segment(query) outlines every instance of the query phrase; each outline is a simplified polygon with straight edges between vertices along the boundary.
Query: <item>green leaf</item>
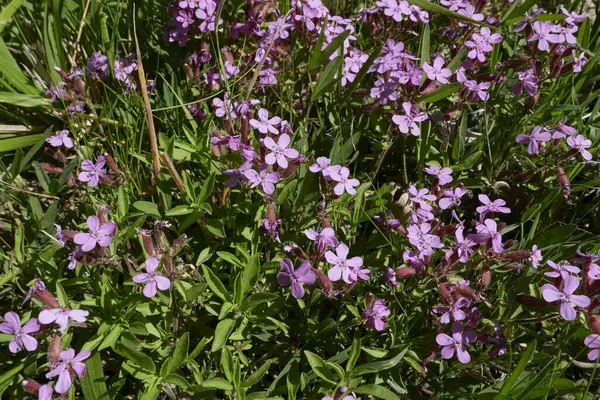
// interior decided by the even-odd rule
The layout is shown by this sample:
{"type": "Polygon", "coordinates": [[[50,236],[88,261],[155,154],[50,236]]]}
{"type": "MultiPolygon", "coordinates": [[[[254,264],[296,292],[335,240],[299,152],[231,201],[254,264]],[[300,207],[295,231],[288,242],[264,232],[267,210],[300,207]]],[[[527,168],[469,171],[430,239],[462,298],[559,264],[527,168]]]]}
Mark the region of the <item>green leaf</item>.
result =
{"type": "Polygon", "coordinates": [[[314,373],[321,378],[326,381],[330,383],[334,384],[336,383],[332,373],[323,359],[317,355],[309,351],[305,350],[304,353],[314,373]]]}
{"type": "Polygon", "coordinates": [[[156,373],[156,368],[155,363],[151,357],[141,352],[136,350],[129,347],[124,346],[122,343],[118,343],[113,349],[118,354],[130,361],[136,365],[149,371],[149,372],[156,373]]]}
{"type": "Polygon", "coordinates": [[[182,389],[187,390],[190,386],[190,385],[184,377],[178,374],[174,373],[171,373],[164,377],[164,381],[165,381],[178,387],[182,389]]]}
{"type": "Polygon", "coordinates": [[[442,86],[434,92],[430,94],[423,97],[420,101],[427,103],[433,103],[444,99],[459,91],[463,85],[460,83],[453,83],[442,86]]]}
{"type": "Polygon", "coordinates": [[[271,364],[271,360],[267,360],[265,363],[241,383],[241,387],[245,388],[249,388],[257,383],[261,380],[268,370],[271,364]]]}
{"type": "Polygon", "coordinates": [[[350,372],[354,367],[359,357],[361,350],[361,340],[360,336],[356,330],[355,335],[352,343],[350,351],[350,355],[346,365],[346,372],[350,372]]]}
{"type": "Polygon", "coordinates": [[[120,216],[123,217],[127,216],[129,209],[129,199],[126,191],[124,186],[122,185],[121,185],[118,190],[118,208],[120,216]]]}
{"type": "Polygon", "coordinates": [[[192,360],[196,358],[202,351],[206,345],[210,342],[211,338],[205,338],[207,337],[203,338],[189,355],[189,359],[192,360]]]}
{"type": "Polygon", "coordinates": [[[160,218],[161,216],[160,211],[159,213],[158,205],[152,202],[144,201],[136,201],[133,205],[134,208],[142,212],[155,217],[160,218]]]}
{"type": "Polygon", "coordinates": [[[240,291],[236,293],[236,302],[239,306],[245,298],[247,294],[254,285],[258,276],[260,268],[260,263],[259,256],[260,255],[256,254],[251,257],[242,274],[240,284],[241,284],[240,291]]]}
{"type": "Polygon", "coordinates": [[[288,400],[296,400],[297,391],[300,385],[300,375],[298,365],[298,361],[293,359],[292,358],[292,363],[290,366],[289,371],[286,378],[286,383],[288,395],[288,400]]]}
{"type": "Polygon", "coordinates": [[[221,356],[220,360],[221,362],[221,366],[226,377],[228,381],[233,381],[234,372],[235,366],[234,368],[234,363],[232,355],[226,345],[221,348],[221,356]]]}
{"type": "Polygon", "coordinates": [[[209,379],[204,381],[199,385],[192,387],[192,391],[196,392],[200,390],[197,389],[215,389],[224,390],[228,391],[233,390],[233,385],[224,379],[220,378],[209,379]]]}
{"type": "Polygon", "coordinates": [[[528,345],[527,349],[516,366],[511,375],[504,383],[500,391],[500,395],[508,395],[510,391],[517,382],[525,369],[527,365],[532,359],[536,349],[538,341],[534,340],[528,345]]]}
{"type": "Polygon", "coordinates": [[[379,361],[371,362],[357,367],[352,370],[350,376],[355,377],[360,376],[365,374],[376,373],[385,370],[389,369],[396,366],[404,356],[408,350],[408,347],[397,355],[390,359],[379,361]]]}
{"type": "Polygon", "coordinates": [[[339,73],[343,60],[343,56],[338,56],[326,66],[320,75],[315,84],[313,88],[310,101],[316,100],[326,93],[333,84],[338,80],[335,75],[339,73]]]}
{"type": "Polygon", "coordinates": [[[244,300],[240,306],[243,310],[251,308],[261,304],[273,301],[279,297],[279,295],[272,293],[262,292],[258,292],[260,293],[255,293],[251,295],[244,300]]]}
{"type": "Polygon", "coordinates": [[[105,381],[105,377],[102,366],[102,361],[99,353],[96,353],[86,361],[86,371],[84,377],[81,381],[81,387],[85,400],[109,400],[109,395],[105,381]]]}
{"type": "Polygon", "coordinates": [[[170,217],[177,216],[187,215],[192,213],[196,210],[195,209],[189,206],[185,205],[181,205],[173,208],[166,212],[165,214],[170,217]]]}
{"type": "Polygon", "coordinates": [[[209,232],[216,236],[221,238],[225,238],[226,236],[223,223],[221,220],[213,219],[206,221],[206,227],[209,232]]]}
{"type": "Polygon", "coordinates": [[[364,385],[353,389],[354,392],[358,394],[363,394],[370,395],[374,397],[386,400],[400,400],[400,398],[395,394],[388,389],[382,386],[373,384],[367,384],[369,385],[364,385]]]}
{"type": "Polygon", "coordinates": [[[493,30],[497,30],[497,28],[482,22],[476,21],[463,15],[456,12],[450,10],[440,5],[432,3],[426,0],[407,0],[409,4],[417,6],[427,11],[442,15],[447,16],[453,19],[459,20],[470,23],[476,25],[485,26],[493,30]]]}
{"type": "Polygon", "coordinates": [[[321,59],[322,48],[324,42],[325,34],[327,27],[327,17],[323,23],[323,24],[316,43],[312,53],[311,58],[309,61],[309,71],[311,69],[310,65],[315,64],[316,64],[318,59],[321,59]]]}
{"type": "Polygon", "coordinates": [[[213,191],[215,180],[216,173],[212,172],[203,184],[198,197],[195,201],[197,203],[201,203],[205,201],[209,198],[213,191]]]}
{"type": "Polygon", "coordinates": [[[46,107],[50,105],[49,101],[45,98],[40,96],[34,95],[22,94],[10,92],[0,92],[0,103],[8,104],[13,106],[29,108],[34,107],[46,107]]]}
{"type": "Polygon", "coordinates": [[[468,121],[466,113],[462,115],[460,125],[457,136],[454,142],[452,150],[452,159],[456,161],[460,159],[464,156],[465,145],[468,121]]]}
{"type": "Polygon", "coordinates": [[[544,232],[541,234],[537,235],[533,241],[535,245],[536,244],[541,248],[543,248],[552,245],[563,244],[564,240],[570,236],[578,227],[574,224],[570,224],[557,227],[544,232]]]}
{"type": "MultiPolygon", "coordinates": [[[[326,62],[330,57],[335,52],[341,47],[342,47],[344,42],[350,34],[350,30],[345,30],[340,34],[322,51],[317,52],[317,51],[314,52],[309,63],[309,70],[313,70],[316,69],[326,62]]],[[[322,30],[326,30],[326,25],[324,25],[322,30]]]]}
{"type": "Polygon", "coordinates": [[[220,321],[217,326],[215,330],[214,339],[211,350],[213,352],[220,350],[224,346],[233,330],[235,324],[235,320],[231,319],[225,319],[220,321]]]}
{"type": "Polygon", "coordinates": [[[6,80],[10,84],[9,89],[12,87],[22,94],[33,95],[37,95],[40,91],[29,83],[29,80],[21,70],[15,59],[13,57],[3,40],[0,37],[0,73],[6,80]]]}
{"type": "Polygon", "coordinates": [[[105,338],[99,346],[98,349],[99,351],[104,349],[108,347],[114,348],[115,345],[121,334],[124,328],[120,325],[114,325],[111,330],[110,332],[105,338]]]}
{"type": "Polygon", "coordinates": [[[0,153],[5,152],[12,151],[16,149],[31,146],[38,142],[38,141],[42,135],[40,134],[35,134],[33,135],[28,135],[24,136],[12,137],[4,139],[0,139],[0,153]]]}
{"type": "Polygon", "coordinates": [[[214,293],[224,301],[231,301],[230,295],[223,284],[219,279],[212,271],[208,266],[202,265],[203,274],[206,281],[208,285],[214,293]]]}
{"type": "Polygon", "coordinates": [[[0,34],[11,19],[14,14],[24,2],[24,0],[13,0],[8,4],[4,7],[0,13],[0,34]]]}
{"type": "Polygon", "coordinates": [[[421,37],[421,61],[429,63],[430,61],[430,25],[425,23],[421,37]]]}
{"type": "Polygon", "coordinates": [[[168,369],[168,373],[172,372],[181,366],[188,357],[189,347],[189,332],[185,332],[179,339],[177,339],[176,345],[173,351],[173,354],[170,360],[170,364],[168,369]]]}

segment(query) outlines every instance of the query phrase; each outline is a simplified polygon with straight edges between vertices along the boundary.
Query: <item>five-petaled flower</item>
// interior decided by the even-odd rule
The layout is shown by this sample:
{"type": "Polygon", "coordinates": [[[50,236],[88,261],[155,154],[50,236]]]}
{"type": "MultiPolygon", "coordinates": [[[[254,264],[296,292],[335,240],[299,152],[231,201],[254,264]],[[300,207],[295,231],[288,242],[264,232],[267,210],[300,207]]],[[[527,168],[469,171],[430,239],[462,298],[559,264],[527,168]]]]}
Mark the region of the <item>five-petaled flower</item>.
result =
{"type": "Polygon", "coordinates": [[[309,261],[304,260],[298,269],[294,270],[293,262],[290,259],[286,258],[280,262],[280,266],[283,271],[277,274],[277,282],[282,286],[291,286],[291,293],[293,297],[299,299],[303,297],[305,293],[305,290],[302,284],[313,285],[316,279],[316,276],[309,261]]]}
{"type": "Polygon", "coordinates": [[[448,68],[444,68],[445,62],[443,58],[438,56],[434,60],[432,65],[426,62],[424,63],[422,67],[424,71],[427,75],[428,79],[432,81],[437,81],[440,83],[445,84],[449,83],[448,78],[452,76],[452,71],[448,68]]]}
{"type": "Polygon", "coordinates": [[[276,127],[281,123],[281,118],[276,116],[271,118],[269,116],[268,110],[261,108],[258,112],[258,119],[251,119],[249,124],[263,134],[271,133],[275,135],[279,135],[279,131],[276,127]]]}
{"type": "Polygon", "coordinates": [[[355,282],[359,279],[368,280],[370,271],[369,269],[363,269],[363,258],[356,256],[348,259],[349,249],[347,245],[343,244],[339,244],[336,249],[335,253],[331,251],[325,252],[325,257],[328,263],[333,265],[333,267],[329,269],[328,274],[329,279],[334,282],[343,279],[343,281],[349,284],[355,282]]]}
{"type": "Polygon", "coordinates": [[[580,280],[576,277],[568,274],[566,277],[563,277],[563,288],[560,289],[551,284],[546,284],[542,286],[541,290],[543,298],[548,302],[559,302],[559,314],[566,320],[571,321],[575,319],[577,315],[574,306],[584,307],[588,307],[591,302],[588,296],[582,295],[575,295],[573,294],[580,284],[580,280]]]}
{"type": "Polygon", "coordinates": [[[352,195],[356,193],[355,187],[361,183],[357,179],[353,178],[349,178],[350,170],[345,167],[341,167],[339,170],[329,169],[329,173],[332,180],[338,182],[334,187],[334,192],[337,196],[341,196],[345,192],[352,195]]]}
{"type": "Polygon", "coordinates": [[[105,161],[105,156],[99,156],[97,161],[98,162],[94,163],[90,160],[86,160],[82,161],[81,167],[83,171],[78,174],[78,179],[83,182],[87,182],[89,187],[94,187],[98,185],[100,178],[106,176],[105,161]]]}
{"type": "Polygon", "coordinates": [[[554,271],[544,273],[545,276],[555,278],[561,277],[564,279],[572,274],[577,274],[581,272],[581,269],[572,265],[567,262],[563,261],[564,262],[555,263],[548,259],[547,263],[550,267],[554,269],[554,271]]]}
{"type": "Polygon", "coordinates": [[[86,360],[91,355],[91,351],[83,350],[76,355],[74,349],[67,349],[69,350],[62,351],[59,356],[60,362],[56,367],[46,374],[46,378],[52,378],[57,376],[59,377],[54,389],[59,394],[67,393],[72,385],[72,374],[75,373],[82,380],[86,371],[86,365],[82,361],[86,360]]]}
{"type": "Polygon", "coordinates": [[[479,201],[484,205],[477,207],[476,211],[481,214],[482,219],[486,217],[488,213],[492,213],[497,212],[506,214],[510,213],[510,208],[505,207],[506,203],[503,199],[497,199],[492,202],[487,195],[481,193],[478,197],[479,201]]]}
{"type": "Polygon", "coordinates": [[[265,162],[270,165],[278,164],[282,168],[288,168],[288,159],[296,159],[299,155],[298,151],[292,148],[288,148],[290,142],[290,138],[288,134],[281,134],[277,143],[270,137],[265,138],[263,143],[271,152],[265,156],[265,162]]]}
{"type": "Polygon", "coordinates": [[[476,332],[471,330],[465,331],[463,325],[458,322],[454,322],[452,326],[452,336],[448,336],[447,334],[441,333],[436,336],[436,342],[442,347],[441,354],[443,359],[451,359],[456,351],[458,360],[465,365],[470,362],[470,356],[466,349],[466,344],[470,343],[476,340],[477,336],[476,332]]]}
{"type": "Polygon", "coordinates": [[[54,135],[47,138],[45,141],[54,147],[58,147],[63,146],[67,148],[71,148],[75,145],[72,139],[69,135],[69,130],[61,130],[54,135]]]}
{"type": "Polygon", "coordinates": [[[423,169],[427,174],[435,176],[438,178],[439,185],[445,185],[453,181],[452,173],[452,169],[448,167],[443,168],[437,165],[431,165],[423,169]]]}
{"type": "Polygon", "coordinates": [[[170,280],[166,277],[157,273],[155,271],[159,264],[159,260],[154,257],[150,257],[145,263],[146,273],[141,273],[133,277],[133,281],[136,283],[145,283],[143,291],[144,297],[151,298],[156,295],[157,289],[163,291],[169,289],[171,285],[170,280]]]}
{"type": "Polygon", "coordinates": [[[275,191],[275,186],[279,181],[280,177],[279,173],[275,172],[268,172],[266,165],[262,165],[259,173],[253,169],[246,169],[243,173],[250,183],[250,187],[254,188],[260,185],[265,193],[266,194],[273,194],[275,191]]]}
{"type": "Polygon", "coordinates": [[[89,228],[89,233],[80,232],[75,235],[73,240],[76,244],[81,245],[81,250],[85,252],[93,250],[98,245],[101,247],[108,247],[112,241],[112,236],[116,228],[116,224],[112,221],[104,223],[100,223],[99,217],[91,215],[87,219],[87,224],[89,228]]]}
{"type": "Polygon", "coordinates": [[[9,344],[9,349],[11,353],[16,353],[24,349],[28,351],[33,351],[37,349],[38,345],[37,340],[29,334],[40,331],[40,326],[38,320],[35,318],[29,320],[25,325],[21,327],[21,323],[19,315],[12,311],[4,314],[4,322],[0,324],[0,332],[14,336],[9,344]]]}
{"type": "Polygon", "coordinates": [[[59,326],[58,330],[62,332],[66,329],[68,325],[69,319],[73,320],[73,321],[82,323],[86,321],[86,318],[89,314],[89,312],[84,310],[73,310],[65,308],[55,308],[41,311],[38,317],[38,322],[45,325],[55,323],[59,326]]]}
{"type": "Polygon", "coordinates": [[[374,329],[378,331],[383,331],[386,327],[386,322],[384,318],[390,315],[391,311],[385,306],[385,302],[381,299],[379,299],[370,302],[367,306],[366,310],[361,313],[361,317],[365,320],[365,323],[368,328],[374,329]]]}
{"type": "Polygon", "coordinates": [[[597,359],[600,354],[600,335],[598,334],[589,334],[584,340],[584,345],[591,349],[591,351],[587,353],[588,360],[593,361],[597,359]]]}
{"type": "Polygon", "coordinates": [[[471,303],[468,299],[463,297],[459,299],[450,306],[442,306],[434,307],[433,310],[436,313],[443,313],[439,321],[443,324],[447,324],[451,322],[451,316],[454,321],[461,321],[465,319],[468,315],[461,309],[469,307],[471,303]]]}
{"type": "Polygon", "coordinates": [[[590,139],[586,139],[583,135],[580,134],[576,136],[571,136],[567,138],[567,143],[572,149],[577,149],[584,159],[588,161],[592,159],[592,155],[587,149],[592,145],[592,141],[590,139]]]}
{"type": "Polygon", "coordinates": [[[549,142],[552,138],[551,133],[540,126],[536,126],[530,134],[521,134],[517,136],[516,143],[527,144],[528,146],[527,150],[529,154],[538,154],[539,150],[539,143],[549,142]]]}
{"type": "Polygon", "coordinates": [[[413,106],[410,102],[405,102],[401,105],[406,115],[393,115],[392,120],[398,127],[401,133],[406,134],[410,132],[413,136],[420,136],[420,129],[418,123],[422,122],[428,119],[427,114],[425,113],[419,113],[418,106],[416,105],[413,106]]]}

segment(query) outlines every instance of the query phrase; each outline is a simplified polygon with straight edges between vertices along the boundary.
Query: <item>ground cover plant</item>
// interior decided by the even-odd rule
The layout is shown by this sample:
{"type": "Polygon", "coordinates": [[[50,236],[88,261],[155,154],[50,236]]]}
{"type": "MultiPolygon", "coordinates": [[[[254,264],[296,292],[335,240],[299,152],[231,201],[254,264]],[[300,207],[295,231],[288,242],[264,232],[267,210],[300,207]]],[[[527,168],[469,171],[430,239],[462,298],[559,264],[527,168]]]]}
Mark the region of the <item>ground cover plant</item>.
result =
{"type": "Polygon", "coordinates": [[[8,399],[386,399],[595,399],[599,396],[600,328],[600,170],[597,159],[600,124],[599,25],[592,2],[509,0],[294,0],[157,0],[121,1],[77,0],[11,0],[0,7],[0,394],[8,399]]]}

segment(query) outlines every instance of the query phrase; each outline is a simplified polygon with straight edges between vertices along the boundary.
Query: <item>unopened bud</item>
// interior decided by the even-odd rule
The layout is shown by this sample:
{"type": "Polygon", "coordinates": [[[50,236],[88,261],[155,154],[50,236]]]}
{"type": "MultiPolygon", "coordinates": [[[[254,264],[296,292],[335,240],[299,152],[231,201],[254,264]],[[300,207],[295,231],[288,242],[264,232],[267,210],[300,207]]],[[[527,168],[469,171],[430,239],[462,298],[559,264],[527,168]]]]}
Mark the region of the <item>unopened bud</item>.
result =
{"type": "Polygon", "coordinates": [[[500,258],[512,260],[525,260],[531,257],[531,251],[527,250],[519,250],[521,251],[516,251],[512,252],[504,253],[500,255],[500,258]]]}
{"type": "Polygon", "coordinates": [[[65,170],[63,168],[57,167],[47,163],[40,163],[40,165],[45,172],[49,174],[63,174],[61,173],[65,170]]]}
{"type": "Polygon", "coordinates": [[[275,209],[275,205],[273,203],[269,203],[267,206],[267,210],[266,217],[270,224],[274,225],[277,221],[276,213],[275,209]]]}
{"type": "Polygon", "coordinates": [[[590,327],[593,332],[597,334],[600,334],[600,316],[598,315],[592,315],[590,318],[590,327]]]}
{"type": "Polygon", "coordinates": [[[411,267],[403,267],[405,268],[400,268],[395,271],[395,274],[397,278],[408,278],[417,274],[417,270],[415,268],[411,267]]]}
{"type": "Polygon", "coordinates": [[[557,178],[562,188],[563,193],[563,197],[566,199],[569,195],[571,191],[569,179],[565,172],[564,171],[561,167],[557,167],[557,178]]]}
{"type": "Polygon", "coordinates": [[[62,348],[62,344],[60,335],[55,335],[52,339],[48,351],[48,364],[52,367],[56,366],[60,360],[60,355],[62,348]]]}

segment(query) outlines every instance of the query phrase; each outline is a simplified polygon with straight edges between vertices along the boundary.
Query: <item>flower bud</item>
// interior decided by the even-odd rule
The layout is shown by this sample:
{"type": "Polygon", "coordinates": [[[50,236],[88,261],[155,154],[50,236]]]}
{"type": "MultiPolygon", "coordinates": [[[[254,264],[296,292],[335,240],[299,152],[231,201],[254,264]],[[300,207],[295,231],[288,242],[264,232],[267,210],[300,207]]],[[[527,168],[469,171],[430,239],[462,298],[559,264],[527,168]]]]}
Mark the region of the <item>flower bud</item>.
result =
{"type": "Polygon", "coordinates": [[[275,205],[273,203],[269,203],[267,206],[267,210],[266,217],[270,224],[275,224],[277,221],[276,213],[275,209],[275,205]]]}
{"type": "Polygon", "coordinates": [[[65,170],[63,168],[57,167],[47,163],[40,163],[40,165],[44,171],[48,173],[49,174],[63,174],[61,173],[65,170]]]}
{"type": "Polygon", "coordinates": [[[55,367],[59,362],[60,358],[60,354],[62,347],[61,336],[55,335],[52,339],[48,351],[48,363],[51,367],[55,367]]]}
{"type": "Polygon", "coordinates": [[[515,260],[525,260],[531,257],[531,251],[527,250],[519,250],[521,251],[516,251],[512,252],[504,253],[500,255],[500,258],[504,259],[515,260]]]}
{"type": "Polygon", "coordinates": [[[447,283],[443,283],[439,285],[439,287],[440,295],[443,301],[447,304],[452,304],[453,302],[452,296],[447,286],[447,283]]]}
{"type": "Polygon", "coordinates": [[[416,275],[417,271],[415,268],[411,267],[403,267],[405,268],[400,268],[395,271],[395,274],[397,278],[408,278],[412,276],[416,275]]]}
{"type": "Polygon", "coordinates": [[[39,390],[41,386],[39,383],[33,380],[23,380],[22,385],[24,389],[28,391],[33,393],[37,393],[39,390]]]}
{"type": "Polygon", "coordinates": [[[590,318],[590,327],[593,332],[597,334],[600,334],[600,316],[598,315],[592,315],[590,318]]]}
{"type": "Polygon", "coordinates": [[[561,167],[557,167],[557,178],[562,188],[563,193],[563,197],[566,199],[569,195],[571,191],[569,179],[565,172],[564,171],[561,167]]]}

